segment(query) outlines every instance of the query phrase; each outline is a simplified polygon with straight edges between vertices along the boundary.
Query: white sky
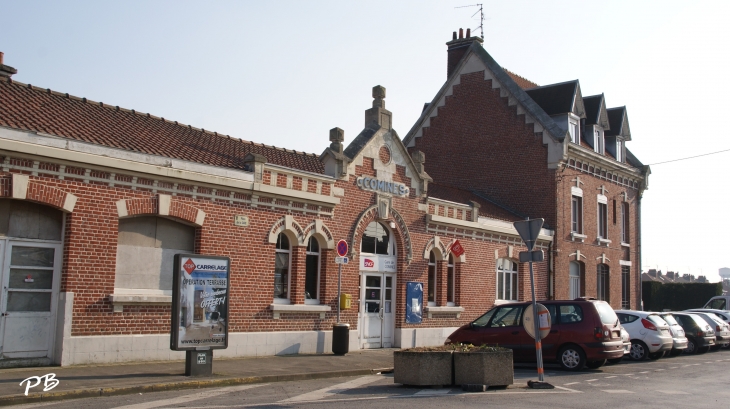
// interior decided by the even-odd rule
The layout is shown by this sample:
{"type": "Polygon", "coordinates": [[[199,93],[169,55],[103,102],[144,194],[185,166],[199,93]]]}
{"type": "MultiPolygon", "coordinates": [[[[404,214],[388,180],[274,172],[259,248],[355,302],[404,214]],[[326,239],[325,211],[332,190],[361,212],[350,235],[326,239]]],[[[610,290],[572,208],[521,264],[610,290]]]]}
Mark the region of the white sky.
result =
{"type": "MultiPolygon", "coordinates": [[[[370,107],[372,85],[387,87],[386,107],[394,113],[394,128],[403,138],[418,117],[424,102],[430,101],[446,79],[446,45],[455,29],[479,26],[477,8],[454,8],[476,1],[235,1],[197,2],[183,1],[65,2],[1,0],[0,51],[5,52],[5,63],[18,69],[18,81],[140,111],[247,140],[319,154],[328,144],[328,130],[336,126],[345,129],[346,144],[364,127],[364,110],[370,107]]],[[[728,108],[730,61],[730,27],[727,23],[729,2],[614,1],[608,2],[564,1],[485,1],[485,48],[501,65],[541,85],[579,78],[584,96],[605,92],[608,107],[627,105],[633,140],[626,145],[645,165],[730,148],[723,122],[728,108]]],[[[643,265],[720,279],[716,270],[730,264],[723,237],[730,228],[727,213],[730,195],[727,177],[730,151],[706,157],[653,166],[650,187],[643,198],[643,265]]]]}

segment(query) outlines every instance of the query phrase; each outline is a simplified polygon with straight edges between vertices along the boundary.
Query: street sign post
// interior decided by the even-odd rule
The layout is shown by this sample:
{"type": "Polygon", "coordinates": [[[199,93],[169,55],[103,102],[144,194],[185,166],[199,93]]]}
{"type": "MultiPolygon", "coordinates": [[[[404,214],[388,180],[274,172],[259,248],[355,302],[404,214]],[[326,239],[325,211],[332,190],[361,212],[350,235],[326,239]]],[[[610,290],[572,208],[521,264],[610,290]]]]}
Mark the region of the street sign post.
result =
{"type": "Polygon", "coordinates": [[[348,264],[349,262],[349,258],[347,257],[335,257],[335,263],[338,264],[348,264]]]}
{"type": "MultiPolygon", "coordinates": [[[[347,264],[349,261],[348,257],[346,257],[349,249],[348,243],[344,240],[339,240],[336,246],[336,250],[339,257],[336,258],[335,261],[338,265],[338,300],[341,298],[341,278],[342,264],[347,264]]],[[[340,314],[341,310],[340,308],[340,304],[338,301],[337,305],[337,323],[340,324],[340,314]]]]}
{"type": "Polygon", "coordinates": [[[513,225],[524,242],[528,250],[527,252],[520,252],[520,262],[529,262],[532,302],[532,320],[536,351],[537,361],[538,382],[529,381],[528,386],[535,389],[552,389],[555,387],[544,381],[544,374],[541,339],[542,339],[539,323],[538,306],[536,301],[535,292],[533,268],[532,263],[545,260],[542,251],[533,251],[536,242],[540,231],[544,223],[544,219],[540,218],[536,219],[528,219],[527,220],[514,222],[513,225]]]}
{"type": "MultiPolygon", "coordinates": [[[[539,338],[544,339],[549,334],[551,327],[551,317],[548,309],[543,305],[537,302],[538,316],[539,338]]],[[[525,309],[523,321],[523,326],[528,334],[534,339],[536,339],[535,332],[533,306],[531,304],[525,309]]]]}

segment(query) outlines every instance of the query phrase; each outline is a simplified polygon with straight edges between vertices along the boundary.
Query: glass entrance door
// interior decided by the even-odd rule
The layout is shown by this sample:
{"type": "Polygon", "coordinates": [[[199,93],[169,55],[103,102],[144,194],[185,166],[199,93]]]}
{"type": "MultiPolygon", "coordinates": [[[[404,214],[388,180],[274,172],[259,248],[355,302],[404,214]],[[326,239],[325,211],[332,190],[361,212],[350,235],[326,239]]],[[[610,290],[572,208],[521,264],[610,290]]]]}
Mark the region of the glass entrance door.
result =
{"type": "Polygon", "coordinates": [[[360,314],[361,318],[361,343],[363,348],[388,348],[393,346],[394,320],[394,278],[393,274],[373,273],[362,273],[360,314]]]}
{"type": "Polygon", "coordinates": [[[7,241],[2,240],[2,268],[0,275],[2,282],[2,290],[0,297],[0,358],[27,358],[50,357],[55,325],[55,315],[60,274],[61,256],[61,244],[7,241]]]}

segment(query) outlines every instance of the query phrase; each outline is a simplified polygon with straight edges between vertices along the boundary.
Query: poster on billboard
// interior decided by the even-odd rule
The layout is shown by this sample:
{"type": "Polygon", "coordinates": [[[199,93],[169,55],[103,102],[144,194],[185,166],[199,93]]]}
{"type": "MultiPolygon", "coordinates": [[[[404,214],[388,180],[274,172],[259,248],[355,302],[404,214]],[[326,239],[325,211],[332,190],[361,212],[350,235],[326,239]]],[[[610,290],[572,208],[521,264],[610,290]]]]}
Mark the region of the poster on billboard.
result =
{"type": "Polygon", "coordinates": [[[230,285],[230,259],[226,257],[209,256],[190,254],[176,254],[174,264],[173,299],[171,336],[171,349],[178,351],[186,350],[225,349],[228,345],[228,320],[230,285]]]}
{"type": "Polygon", "coordinates": [[[413,324],[420,324],[422,320],[423,292],[423,283],[417,282],[406,282],[406,323],[413,324]]]}

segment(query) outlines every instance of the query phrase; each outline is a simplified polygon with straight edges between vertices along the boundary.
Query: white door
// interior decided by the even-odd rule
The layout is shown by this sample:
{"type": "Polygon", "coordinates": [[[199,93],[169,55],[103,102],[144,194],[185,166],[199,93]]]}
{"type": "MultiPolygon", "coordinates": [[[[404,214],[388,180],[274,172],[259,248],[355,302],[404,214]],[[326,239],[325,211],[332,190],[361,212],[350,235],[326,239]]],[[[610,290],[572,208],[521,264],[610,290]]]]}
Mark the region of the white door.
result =
{"type": "Polygon", "coordinates": [[[395,306],[394,299],[395,277],[391,274],[362,272],[360,316],[361,320],[360,331],[362,348],[390,348],[393,344],[395,306]]]}
{"type": "Polygon", "coordinates": [[[55,324],[57,298],[60,283],[61,245],[57,244],[3,240],[2,249],[3,260],[0,275],[2,286],[0,298],[0,359],[51,357],[51,353],[55,324]]]}
{"type": "Polygon", "coordinates": [[[574,299],[580,297],[580,265],[576,262],[570,262],[569,269],[569,286],[570,292],[569,299],[574,299]]]}

